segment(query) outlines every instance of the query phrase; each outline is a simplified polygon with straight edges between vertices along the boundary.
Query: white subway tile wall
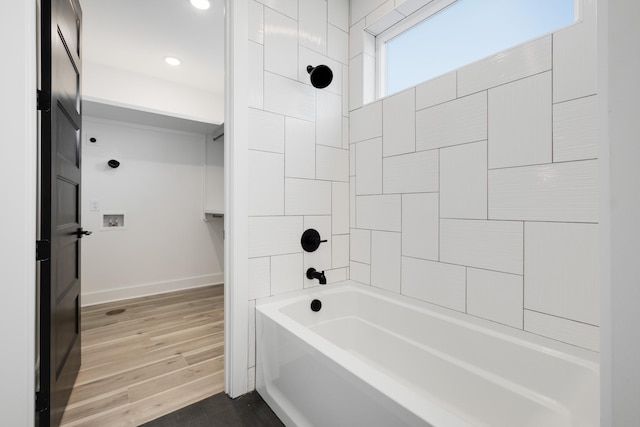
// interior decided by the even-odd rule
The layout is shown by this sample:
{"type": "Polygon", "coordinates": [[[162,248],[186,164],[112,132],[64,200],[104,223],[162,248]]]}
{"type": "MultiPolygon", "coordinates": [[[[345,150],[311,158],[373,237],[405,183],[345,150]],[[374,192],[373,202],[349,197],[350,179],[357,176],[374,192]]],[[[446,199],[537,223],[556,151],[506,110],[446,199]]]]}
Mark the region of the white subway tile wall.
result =
{"type": "MultiPolygon", "coordinates": [[[[487,91],[481,92],[421,110],[416,113],[416,149],[420,151],[473,142],[487,139],[487,91]]],[[[352,117],[352,126],[356,119],[352,117]]]]}
{"type": "Polygon", "coordinates": [[[439,193],[418,193],[416,194],[402,194],[402,255],[412,257],[437,261],[439,257],[439,193]]]}
{"type": "Polygon", "coordinates": [[[249,214],[254,216],[271,215],[284,215],[284,155],[259,151],[250,150],[249,155],[249,214]]]}
{"type": "Polygon", "coordinates": [[[325,276],[327,280],[327,284],[329,284],[344,281],[349,279],[349,267],[345,268],[336,268],[325,272],[325,276]]]}
{"type": "Polygon", "coordinates": [[[297,33],[298,24],[295,20],[267,7],[264,14],[264,64],[265,70],[290,78],[297,79],[297,66],[298,40],[291,35],[297,33]]]}
{"type": "Polygon", "coordinates": [[[415,89],[411,89],[383,99],[383,138],[384,142],[383,151],[383,157],[391,156],[395,155],[415,152],[415,89]]]}
{"type": "Polygon", "coordinates": [[[372,33],[377,34],[392,26],[403,19],[406,16],[393,9],[394,5],[394,0],[388,0],[387,2],[365,18],[365,20],[367,27],[372,33]]]}
{"type": "Polygon", "coordinates": [[[456,85],[457,77],[456,72],[454,71],[424,82],[416,87],[416,110],[420,110],[455,99],[456,97],[457,83],[456,85]]]}
{"type": "MultiPolygon", "coordinates": [[[[372,25],[378,22],[383,21],[387,22],[391,19],[390,16],[402,15],[395,11],[395,0],[392,1],[388,0],[387,1],[371,12],[365,17],[365,23],[366,27],[370,29],[372,25]]],[[[371,30],[375,33],[379,31],[371,30]]]]}
{"type": "Polygon", "coordinates": [[[467,313],[518,328],[523,328],[523,276],[471,268],[467,268],[467,313]]]}
{"type": "Polygon", "coordinates": [[[377,287],[398,293],[400,292],[401,272],[401,233],[372,231],[371,240],[371,285],[377,287]]]}
{"type": "Polygon", "coordinates": [[[548,35],[520,45],[516,47],[463,67],[458,70],[457,93],[458,97],[494,87],[549,70],[551,66],[552,36],[548,35]]]}
{"type": "Polygon", "coordinates": [[[302,252],[300,241],[303,230],[303,216],[257,216],[255,217],[249,217],[249,234],[248,257],[253,258],[302,252]]]}
{"type": "Polygon", "coordinates": [[[422,152],[401,155],[390,157],[385,157],[382,164],[383,168],[383,190],[384,194],[401,193],[437,192],[439,183],[438,167],[438,150],[431,150],[422,152]]]}
{"type": "Polygon", "coordinates": [[[349,228],[355,228],[356,224],[355,208],[356,204],[356,189],[355,176],[350,176],[349,189],[349,228]]]}
{"type": "Polygon", "coordinates": [[[332,269],[347,267],[349,266],[349,234],[345,235],[336,235],[332,236],[333,240],[332,247],[332,269]]]}
{"type": "Polygon", "coordinates": [[[464,266],[443,263],[407,257],[402,257],[402,277],[401,290],[402,294],[408,296],[463,312],[465,311],[466,277],[466,270],[464,266]]]}
{"type": "Polygon", "coordinates": [[[554,339],[595,351],[600,351],[600,336],[598,327],[554,316],[524,309],[524,329],[535,334],[546,336],[554,339]]]}
{"type": "Polygon", "coordinates": [[[350,0],[350,9],[351,25],[352,25],[364,18],[368,15],[372,13],[379,7],[384,4],[388,0],[350,0]]]}
{"type": "Polygon", "coordinates": [[[356,226],[359,228],[386,231],[392,231],[401,232],[401,195],[397,195],[382,195],[360,196],[356,196],[356,226]]]}
{"type": "Polygon", "coordinates": [[[346,182],[332,182],[332,235],[338,235],[349,234],[349,184],[346,182]]]}
{"type": "Polygon", "coordinates": [[[270,257],[262,257],[260,258],[253,258],[249,259],[248,267],[249,279],[249,300],[253,300],[259,298],[270,296],[270,280],[271,276],[270,263],[270,257]]]}
{"type": "Polygon", "coordinates": [[[249,0],[249,22],[248,26],[249,30],[249,40],[253,41],[260,44],[264,44],[264,6],[260,3],[254,0],[249,0]]]}
{"type": "Polygon", "coordinates": [[[525,226],[525,300],[525,308],[592,325],[599,325],[600,312],[599,307],[598,262],[598,228],[596,224],[561,223],[527,222],[525,226]]]}
{"type": "Polygon", "coordinates": [[[285,178],[285,208],[284,213],[287,215],[315,215],[313,214],[327,215],[331,214],[331,181],[310,180],[291,178],[285,178]]]}
{"type": "MultiPolygon", "coordinates": [[[[320,285],[318,281],[306,279],[305,272],[309,266],[324,271],[329,283],[349,279],[351,269],[350,242],[351,223],[355,221],[350,210],[352,190],[349,135],[349,0],[250,0],[248,12],[248,55],[247,86],[248,90],[249,204],[249,287],[248,292],[250,316],[249,335],[249,391],[255,385],[255,326],[253,322],[255,299],[320,285]],[[307,66],[328,65],[333,71],[333,81],[326,89],[317,89],[311,85],[307,66]],[[325,241],[314,253],[304,252],[301,246],[301,234],[308,228],[317,229],[325,241]]],[[[355,267],[354,277],[369,284],[369,254],[363,268],[355,267]]],[[[380,129],[378,137],[382,137],[380,109],[380,129]]],[[[362,246],[371,247],[368,239],[362,246]]]]}
{"type": "Polygon", "coordinates": [[[285,143],[285,121],[284,116],[257,109],[249,108],[249,121],[257,126],[248,128],[248,145],[250,149],[262,151],[266,151],[276,153],[284,153],[285,143]]]}
{"type": "Polygon", "coordinates": [[[561,30],[553,34],[553,79],[554,91],[553,98],[554,102],[560,102],[595,94],[597,90],[597,49],[596,8],[595,0],[581,6],[582,22],[578,25],[574,25],[561,30]]]}
{"type": "Polygon", "coordinates": [[[349,30],[349,0],[328,0],[328,19],[329,23],[346,32],[350,31],[349,30]]]}
{"type": "Polygon", "coordinates": [[[342,100],[341,96],[325,91],[317,91],[317,98],[316,127],[316,143],[320,145],[342,148],[342,100]]]}
{"type": "MultiPolygon", "coordinates": [[[[370,55],[365,53],[363,56],[363,74],[362,85],[363,89],[362,92],[362,102],[365,104],[372,102],[376,99],[376,92],[375,88],[376,82],[375,78],[376,68],[376,59],[375,55],[370,55]]],[[[366,36],[365,40],[368,40],[372,45],[375,38],[371,34],[365,32],[366,36]]],[[[354,104],[354,108],[358,105],[354,104]]]]}
{"type": "Polygon", "coordinates": [[[349,151],[339,148],[335,148],[318,145],[316,147],[316,178],[320,180],[324,180],[348,182],[349,178],[349,151]]]}
{"type": "Polygon", "coordinates": [[[430,0],[395,0],[396,10],[405,16],[407,16],[426,6],[427,7],[434,6],[440,8],[439,5],[433,5],[430,0]]]}
{"type": "Polygon", "coordinates": [[[383,116],[382,101],[378,101],[356,110],[351,110],[350,121],[350,143],[358,142],[378,137],[382,137],[383,116]]]}
{"type": "Polygon", "coordinates": [[[516,274],[523,274],[523,223],[516,221],[492,221],[447,219],[441,218],[440,223],[440,260],[444,262],[516,274]]]}
{"type": "Polygon", "coordinates": [[[489,219],[548,221],[575,222],[598,222],[598,169],[597,160],[587,160],[585,161],[565,162],[541,165],[490,170],[488,174],[489,196],[489,219]]]}
{"type": "MultiPolygon", "coordinates": [[[[315,179],[316,150],[315,133],[315,123],[290,117],[279,116],[285,119],[285,176],[295,178],[300,178],[315,179]]],[[[259,128],[253,131],[259,135],[264,129],[259,128]]],[[[264,138],[269,138],[265,134],[264,138]]]]}
{"type": "Polygon", "coordinates": [[[360,283],[370,285],[370,265],[357,262],[351,260],[349,269],[350,279],[360,283]]]}
{"type": "Polygon", "coordinates": [[[595,1],[580,1],[580,19],[575,24],[461,68],[384,99],[372,101],[372,33],[429,3],[425,0],[352,0],[349,41],[350,231],[350,279],[361,282],[598,352],[599,291],[597,277],[598,176],[595,1]]]}
{"type": "Polygon", "coordinates": [[[298,18],[298,0],[255,0],[261,3],[268,7],[294,19],[298,18]]]}
{"type": "Polygon", "coordinates": [[[440,149],[440,214],[442,218],[487,219],[487,141],[478,142],[440,149]]]}
{"type": "Polygon", "coordinates": [[[315,121],[316,115],[316,89],[311,86],[280,75],[265,71],[264,76],[264,109],[276,113],[309,121],[315,121]]]}
{"type": "Polygon", "coordinates": [[[298,35],[298,40],[299,44],[326,56],[327,50],[328,17],[327,0],[305,0],[302,7],[299,8],[298,35]]]}
{"type": "Polygon", "coordinates": [[[373,194],[382,194],[383,181],[382,168],[383,164],[382,157],[382,138],[376,138],[353,144],[355,157],[354,163],[356,176],[356,194],[360,195],[373,194]]]}
{"type": "Polygon", "coordinates": [[[303,289],[305,277],[303,267],[303,253],[275,256],[271,256],[271,293],[278,294],[303,289]]]}
{"type": "Polygon", "coordinates": [[[598,153],[597,132],[597,95],[586,97],[559,103],[553,105],[553,160],[557,162],[592,159],[597,158],[598,153]]]}
{"type": "Polygon", "coordinates": [[[263,45],[249,40],[248,45],[248,106],[251,107],[262,109],[264,102],[264,62],[263,45]]]}
{"type": "Polygon", "coordinates": [[[350,260],[362,263],[370,264],[371,248],[371,230],[352,229],[350,236],[350,260]]]}
{"type": "Polygon", "coordinates": [[[490,134],[489,139],[489,168],[501,168],[506,167],[550,163],[552,155],[552,110],[551,99],[552,93],[551,80],[551,71],[542,73],[491,89],[488,93],[489,110],[488,114],[490,134]]]}
{"type": "MultiPolygon", "coordinates": [[[[363,80],[363,54],[359,54],[354,57],[350,58],[348,66],[349,68],[349,77],[348,90],[349,94],[348,99],[348,107],[352,108],[356,106],[361,106],[364,95],[363,80]]],[[[353,117],[352,112],[349,117],[353,117]]]]}

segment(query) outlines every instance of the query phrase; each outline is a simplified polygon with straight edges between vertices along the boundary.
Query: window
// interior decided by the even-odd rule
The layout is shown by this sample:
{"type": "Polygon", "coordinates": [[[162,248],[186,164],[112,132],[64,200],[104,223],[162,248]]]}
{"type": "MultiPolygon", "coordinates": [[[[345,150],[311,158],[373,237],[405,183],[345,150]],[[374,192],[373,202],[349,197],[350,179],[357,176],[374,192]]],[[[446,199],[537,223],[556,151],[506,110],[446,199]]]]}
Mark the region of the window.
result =
{"type": "Polygon", "coordinates": [[[380,34],[376,37],[378,61],[378,93],[383,96],[397,92],[427,80],[555,30],[574,22],[574,0],[435,0],[435,7],[428,6],[429,11],[418,12],[380,34]]]}

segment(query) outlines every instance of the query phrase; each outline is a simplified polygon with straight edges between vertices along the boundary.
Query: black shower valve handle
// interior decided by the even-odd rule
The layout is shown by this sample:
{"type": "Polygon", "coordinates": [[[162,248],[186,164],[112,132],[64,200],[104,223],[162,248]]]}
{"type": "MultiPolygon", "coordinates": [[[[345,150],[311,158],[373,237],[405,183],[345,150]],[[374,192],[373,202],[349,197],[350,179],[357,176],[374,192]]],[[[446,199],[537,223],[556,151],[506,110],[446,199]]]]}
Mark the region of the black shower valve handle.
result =
{"type": "Polygon", "coordinates": [[[322,240],[318,231],[314,229],[308,229],[302,234],[301,241],[301,245],[303,249],[307,252],[313,252],[318,249],[319,245],[327,241],[326,239],[322,240]]]}

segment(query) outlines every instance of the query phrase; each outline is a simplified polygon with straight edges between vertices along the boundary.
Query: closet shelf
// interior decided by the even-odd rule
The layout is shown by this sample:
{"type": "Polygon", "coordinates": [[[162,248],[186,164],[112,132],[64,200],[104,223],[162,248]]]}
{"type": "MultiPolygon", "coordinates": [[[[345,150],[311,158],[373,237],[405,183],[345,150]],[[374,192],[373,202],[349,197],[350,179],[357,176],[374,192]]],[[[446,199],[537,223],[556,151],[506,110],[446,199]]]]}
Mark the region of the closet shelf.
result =
{"type": "Polygon", "coordinates": [[[205,215],[209,215],[213,217],[220,217],[220,218],[224,217],[224,211],[220,210],[206,210],[204,211],[205,215]]]}

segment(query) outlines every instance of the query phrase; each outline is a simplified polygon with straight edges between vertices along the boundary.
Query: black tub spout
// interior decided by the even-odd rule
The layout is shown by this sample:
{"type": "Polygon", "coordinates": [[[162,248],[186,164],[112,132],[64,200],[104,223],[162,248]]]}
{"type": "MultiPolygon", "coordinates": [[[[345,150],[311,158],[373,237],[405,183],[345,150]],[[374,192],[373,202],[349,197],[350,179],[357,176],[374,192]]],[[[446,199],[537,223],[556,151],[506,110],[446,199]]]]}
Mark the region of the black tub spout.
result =
{"type": "Polygon", "coordinates": [[[318,279],[320,284],[323,285],[327,283],[324,271],[320,272],[318,271],[314,268],[309,268],[306,273],[307,278],[310,279],[318,279]]]}

